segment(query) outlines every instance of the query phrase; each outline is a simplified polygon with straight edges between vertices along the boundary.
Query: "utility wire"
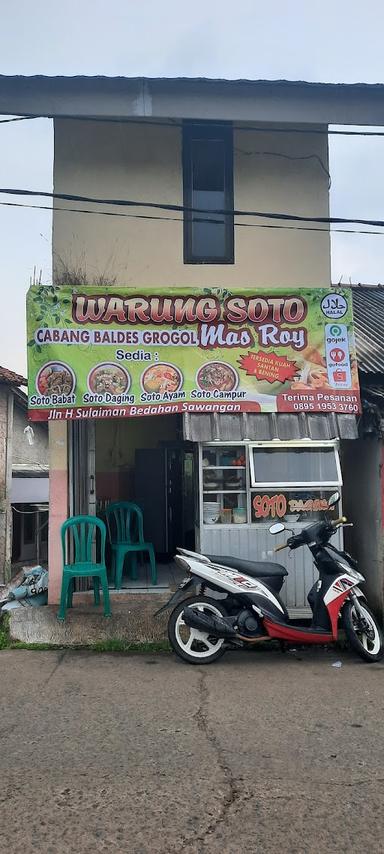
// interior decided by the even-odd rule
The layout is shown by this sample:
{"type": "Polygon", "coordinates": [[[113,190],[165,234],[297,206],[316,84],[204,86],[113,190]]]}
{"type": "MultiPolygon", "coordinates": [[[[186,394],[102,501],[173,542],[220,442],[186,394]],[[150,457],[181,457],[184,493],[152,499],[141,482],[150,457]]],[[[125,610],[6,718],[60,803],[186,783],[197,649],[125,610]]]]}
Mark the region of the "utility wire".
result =
{"type": "Polygon", "coordinates": [[[384,220],[341,217],[314,217],[284,212],[273,212],[232,209],[207,209],[176,204],[164,203],[136,200],[98,198],[73,194],[10,188],[0,188],[0,194],[34,197],[38,196],[66,201],[88,203],[97,205],[120,206],[133,208],[137,207],[191,214],[202,214],[209,219],[211,215],[231,217],[235,216],[298,222],[328,224],[339,224],[362,225],[374,227],[384,227],[384,220]]]}
{"type": "Polygon", "coordinates": [[[31,120],[37,118],[42,118],[39,116],[16,116],[18,117],[14,117],[0,120],[0,123],[7,123],[20,121],[31,120]]]}
{"type": "MultiPolygon", "coordinates": [[[[94,215],[98,216],[121,217],[154,221],[175,222],[184,223],[183,219],[179,217],[175,217],[156,215],[134,214],[119,212],[93,210],[78,208],[65,208],[53,207],[45,205],[36,205],[13,202],[0,202],[1,206],[43,210],[53,212],[67,212],[94,215]]],[[[384,231],[335,228],[319,228],[317,227],[254,223],[234,222],[234,227],[290,230],[317,232],[331,234],[336,233],[359,234],[377,235],[384,236],[384,231]]],[[[222,220],[210,218],[209,219],[198,217],[195,222],[214,224],[222,224],[222,220]]]]}
{"type": "MultiPolygon", "coordinates": [[[[327,135],[333,135],[367,137],[384,137],[384,131],[373,131],[339,130],[315,128],[300,128],[287,126],[283,127],[252,125],[238,125],[226,121],[214,120],[188,120],[188,122],[196,126],[219,125],[231,126],[234,130],[238,130],[246,132],[275,133],[314,134],[329,136],[327,135]]],[[[147,125],[173,127],[183,127],[186,122],[174,120],[166,120],[134,119],[127,117],[113,118],[115,117],[94,117],[86,115],[73,115],[69,114],[59,115],[24,115],[19,117],[8,119],[1,119],[0,123],[5,123],[13,121],[20,121],[45,118],[55,120],[88,121],[102,123],[110,123],[147,125]]]]}

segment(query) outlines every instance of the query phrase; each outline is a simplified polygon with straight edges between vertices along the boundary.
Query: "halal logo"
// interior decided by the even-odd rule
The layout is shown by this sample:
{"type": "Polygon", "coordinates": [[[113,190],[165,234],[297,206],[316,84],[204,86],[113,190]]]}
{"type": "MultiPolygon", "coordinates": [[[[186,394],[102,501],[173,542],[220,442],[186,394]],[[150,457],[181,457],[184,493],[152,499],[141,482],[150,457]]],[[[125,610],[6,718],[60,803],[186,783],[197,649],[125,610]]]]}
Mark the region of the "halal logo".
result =
{"type": "Polygon", "coordinates": [[[343,295],[335,293],[328,293],[321,301],[321,310],[324,315],[332,320],[337,320],[343,317],[347,312],[348,308],[348,304],[346,299],[343,295]]]}

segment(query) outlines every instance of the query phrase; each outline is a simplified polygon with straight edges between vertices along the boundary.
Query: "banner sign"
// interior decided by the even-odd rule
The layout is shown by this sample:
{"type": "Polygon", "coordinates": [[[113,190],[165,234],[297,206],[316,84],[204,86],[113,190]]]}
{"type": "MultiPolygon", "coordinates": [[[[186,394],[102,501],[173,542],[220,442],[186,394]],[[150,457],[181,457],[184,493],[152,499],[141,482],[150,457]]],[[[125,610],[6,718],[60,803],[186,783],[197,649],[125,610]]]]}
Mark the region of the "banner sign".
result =
{"type": "Polygon", "coordinates": [[[352,296],[349,290],[298,289],[265,291],[261,290],[184,289],[116,288],[32,286],[27,299],[29,398],[29,416],[33,420],[127,417],[178,413],[301,412],[333,412],[354,414],[360,411],[358,376],[352,322],[352,296]]]}

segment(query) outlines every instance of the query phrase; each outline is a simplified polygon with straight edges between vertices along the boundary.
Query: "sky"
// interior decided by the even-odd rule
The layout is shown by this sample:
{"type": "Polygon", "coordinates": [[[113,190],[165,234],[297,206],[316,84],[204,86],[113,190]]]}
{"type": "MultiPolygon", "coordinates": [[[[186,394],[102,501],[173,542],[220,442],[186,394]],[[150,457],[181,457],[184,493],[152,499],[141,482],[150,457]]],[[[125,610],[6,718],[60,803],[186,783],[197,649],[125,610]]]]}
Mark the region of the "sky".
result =
{"type": "MultiPolygon", "coordinates": [[[[0,75],[54,75],[195,76],[260,79],[298,79],[316,82],[384,82],[384,64],[382,42],[384,15],[382,0],[368,0],[358,5],[350,0],[276,0],[272,5],[258,0],[196,0],[191,5],[175,0],[89,0],[0,0],[0,75]]],[[[0,206],[1,293],[4,311],[0,339],[0,364],[24,373],[26,369],[25,348],[25,293],[35,269],[42,272],[42,282],[50,282],[51,217],[48,212],[0,206]]],[[[384,138],[330,138],[331,203],[333,215],[384,219],[384,172],[383,168],[384,138]]],[[[0,125],[0,186],[52,189],[52,122],[41,119],[0,125]]],[[[384,236],[337,235],[332,238],[332,273],[334,282],[384,282],[384,236]]],[[[0,194],[0,201],[10,201],[0,194]]]]}

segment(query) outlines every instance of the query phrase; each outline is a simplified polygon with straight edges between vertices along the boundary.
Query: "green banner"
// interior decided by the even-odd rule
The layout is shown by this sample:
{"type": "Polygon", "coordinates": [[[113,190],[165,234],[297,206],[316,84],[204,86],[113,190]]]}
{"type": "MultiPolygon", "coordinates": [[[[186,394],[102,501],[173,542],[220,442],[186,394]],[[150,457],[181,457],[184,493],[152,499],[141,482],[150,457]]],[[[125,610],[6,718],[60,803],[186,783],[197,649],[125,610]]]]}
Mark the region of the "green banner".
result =
{"type": "Polygon", "coordinates": [[[27,296],[29,415],[32,420],[128,417],[176,413],[301,412],[334,412],[355,414],[361,411],[353,327],[351,290],[336,289],[242,290],[168,288],[132,288],[115,287],[104,290],[93,287],[67,287],[32,286],[27,296]]]}

